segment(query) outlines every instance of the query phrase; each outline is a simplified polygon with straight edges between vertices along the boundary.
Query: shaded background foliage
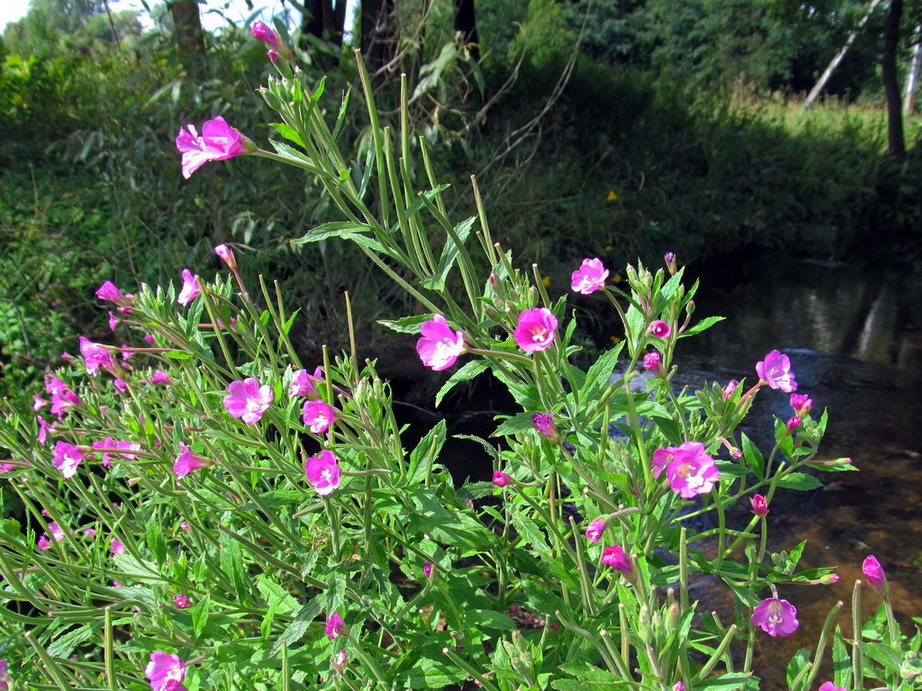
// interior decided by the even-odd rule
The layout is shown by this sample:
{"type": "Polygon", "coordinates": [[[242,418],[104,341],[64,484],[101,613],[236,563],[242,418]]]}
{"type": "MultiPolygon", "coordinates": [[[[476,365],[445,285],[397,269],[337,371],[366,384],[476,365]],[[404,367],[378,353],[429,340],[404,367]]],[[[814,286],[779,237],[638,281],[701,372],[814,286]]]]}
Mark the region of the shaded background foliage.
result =
{"type": "MultiPolygon", "coordinates": [[[[821,259],[919,258],[921,160],[916,115],[906,117],[907,156],[888,157],[880,63],[886,7],[877,9],[826,87],[826,105],[801,114],[799,94],[810,87],[868,8],[857,0],[830,0],[808,4],[783,0],[633,0],[615,3],[584,0],[477,0],[477,46],[464,45],[458,0],[362,1],[351,36],[341,26],[342,3],[315,0],[276,22],[300,50],[299,63],[328,84],[322,107],[338,109],[338,93],[356,82],[350,50],[360,46],[374,69],[380,104],[397,104],[400,72],[407,72],[416,131],[433,143],[437,176],[452,181],[456,215],[474,209],[468,176],[476,173],[496,236],[527,260],[538,261],[551,282],[564,284],[575,259],[598,255],[614,268],[637,256],[649,261],[668,250],[703,264],[772,251],[821,259]]],[[[341,243],[296,247],[287,242],[322,221],[337,220],[308,180],[280,175],[268,162],[246,158],[203,167],[187,182],[180,177],[173,139],[180,125],[220,115],[259,143],[274,135],[257,89],[271,71],[262,46],[244,28],[228,23],[217,35],[201,29],[186,0],[153,7],[148,29],[133,12],[110,13],[97,0],[33,0],[28,16],[7,28],[0,51],[0,131],[17,133],[0,141],[3,184],[0,194],[0,339],[3,345],[2,393],[19,395],[81,333],[112,339],[88,308],[95,288],[105,278],[125,286],[176,279],[182,267],[218,267],[210,248],[221,241],[236,247],[246,271],[274,277],[301,313],[294,337],[304,350],[344,342],[343,289],[351,290],[363,340],[381,341],[373,320],[408,308],[353,249],[341,243]]],[[[369,143],[360,110],[352,108],[339,136],[359,172],[369,143]]],[[[908,70],[915,28],[922,19],[922,1],[904,2],[899,67],[908,70]]]]}

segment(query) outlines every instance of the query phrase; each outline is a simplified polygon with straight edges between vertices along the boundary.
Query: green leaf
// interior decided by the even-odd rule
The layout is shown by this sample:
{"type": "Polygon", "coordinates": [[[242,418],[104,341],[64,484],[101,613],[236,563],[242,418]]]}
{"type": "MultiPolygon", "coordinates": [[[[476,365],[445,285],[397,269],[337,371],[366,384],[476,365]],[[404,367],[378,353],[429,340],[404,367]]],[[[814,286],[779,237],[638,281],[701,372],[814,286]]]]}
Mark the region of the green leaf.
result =
{"type": "Polygon", "coordinates": [[[679,334],[679,338],[683,338],[695,335],[701,333],[715,324],[726,319],[725,317],[717,316],[712,316],[703,319],[684,331],[683,333],[679,334]]]}
{"type": "Polygon", "coordinates": [[[54,658],[66,658],[70,657],[74,649],[82,643],[91,638],[94,634],[94,629],[98,627],[99,621],[95,624],[85,624],[58,637],[47,647],[47,651],[50,656],[54,658]]]}
{"type": "Polygon", "coordinates": [[[243,565],[243,557],[240,545],[232,536],[222,532],[221,537],[220,563],[223,571],[229,576],[236,593],[237,599],[242,602],[246,601],[246,588],[243,565]]]}
{"type": "Polygon", "coordinates": [[[419,442],[415,448],[410,454],[410,462],[407,479],[408,483],[416,483],[423,480],[428,458],[437,458],[441,450],[447,435],[445,419],[438,422],[419,442]]]}
{"type": "Polygon", "coordinates": [[[794,472],[786,476],[778,481],[777,486],[782,488],[800,491],[807,491],[822,488],[823,484],[813,476],[798,472],[794,472]]]}
{"type": "Polygon", "coordinates": [[[836,626],[832,647],[832,660],[834,681],[834,685],[851,688],[852,666],[848,647],[845,642],[840,627],[836,626]]]}
{"type": "Polygon", "coordinates": [[[435,404],[437,408],[443,399],[457,384],[471,380],[489,368],[489,364],[486,360],[478,359],[466,363],[447,380],[436,395],[435,404]]]}
{"type": "Polygon", "coordinates": [[[194,639],[199,640],[209,618],[211,606],[211,600],[210,595],[206,593],[204,597],[194,606],[191,612],[193,627],[194,639]]]}
{"type": "Polygon", "coordinates": [[[272,607],[283,614],[287,614],[298,609],[298,602],[284,587],[264,574],[258,574],[256,581],[257,589],[267,603],[274,603],[272,607]]]}
{"type": "Polygon", "coordinates": [[[284,123],[269,123],[281,136],[299,146],[304,147],[304,143],[299,133],[295,129],[284,123]]]}
{"type": "Polygon", "coordinates": [[[147,526],[146,537],[147,544],[153,553],[156,561],[161,564],[166,561],[166,545],[163,537],[162,528],[159,522],[156,518],[152,517],[147,526]]]}
{"type": "Polygon", "coordinates": [[[396,320],[378,320],[378,323],[398,333],[419,334],[421,324],[432,319],[432,315],[428,315],[411,316],[403,317],[396,320]]]}
{"type": "Polygon", "coordinates": [[[436,291],[444,289],[446,279],[458,256],[468,236],[477,217],[471,217],[455,226],[454,230],[457,237],[458,243],[450,236],[446,241],[439,262],[438,275],[426,277],[423,282],[423,287],[436,291]]]}
{"type": "Polygon", "coordinates": [[[300,238],[292,240],[292,244],[304,244],[316,242],[333,237],[351,240],[387,255],[383,246],[375,239],[362,234],[373,230],[371,226],[364,224],[359,224],[349,221],[335,221],[322,224],[312,229],[300,238]]]}
{"type": "Polygon", "coordinates": [[[741,439],[742,451],[746,462],[758,479],[764,479],[764,474],[765,461],[764,457],[758,448],[746,434],[742,434],[741,439]]]}
{"type": "Polygon", "coordinates": [[[170,350],[165,353],[166,357],[172,359],[181,360],[185,360],[193,358],[193,354],[185,351],[174,350],[170,350]]]}
{"type": "Polygon", "coordinates": [[[694,685],[695,691],[702,689],[707,689],[711,691],[737,691],[745,687],[747,681],[751,680],[751,674],[745,673],[735,673],[731,674],[726,674],[715,677],[711,677],[703,680],[694,685]]]}
{"type": "Polygon", "coordinates": [[[467,623],[474,623],[478,628],[502,631],[512,631],[517,629],[516,624],[506,615],[496,611],[490,610],[467,610],[464,615],[467,623]]]}
{"type": "Polygon", "coordinates": [[[528,412],[523,412],[517,414],[506,420],[494,431],[493,436],[508,436],[514,434],[528,431],[533,428],[531,417],[532,413],[528,412]]]}
{"type": "Polygon", "coordinates": [[[289,626],[278,638],[272,648],[270,653],[270,657],[274,656],[281,648],[283,644],[287,643],[289,648],[303,637],[304,633],[310,624],[321,611],[320,597],[316,597],[302,607],[289,626]]]}

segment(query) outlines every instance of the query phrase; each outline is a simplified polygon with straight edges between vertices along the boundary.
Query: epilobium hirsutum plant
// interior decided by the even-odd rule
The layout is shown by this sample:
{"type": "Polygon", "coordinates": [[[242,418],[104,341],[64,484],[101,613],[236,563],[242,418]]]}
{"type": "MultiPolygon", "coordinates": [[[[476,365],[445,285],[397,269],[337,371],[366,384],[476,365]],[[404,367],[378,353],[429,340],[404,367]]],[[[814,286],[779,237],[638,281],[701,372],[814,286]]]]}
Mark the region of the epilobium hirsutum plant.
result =
{"type": "MultiPolygon", "coordinates": [[[[360,164],[339,151],[327,115],[316,105],[324,83],[311,85],[263,26],[281,73],[262,92],[280,117],[272,152],[258,147],[219,118],[176,138],[187,177],[205,163],[244,154],[269,157],[304,170],[336,207],[339,216],[296,241],[351,240],[419,303],[419,314],[387,322],[432,370],[451,372],[436,401],[455,386],[489,371],[506,385],[521,411],[500,417],[490,440],[480,440],[494,462],[493,482],[454,484],[439,459],[447,428],[440,422],[408,451],[374,362],[358,362],[355,349],[304,364],[287,337],[296,317],[271,281],[245,286],[232,248],[217,246],[215,266],[184,270],[177,284],[123,292],[107,281],[96,296],[118,306],[114,344],[81,341],[80,353],[46,379],[50,422],[40,417],[47,399],[37,396],[35,415],[6,414],[4,480],[25,511],[0,525],[4,652],[0,681],[37,689],[382,689],[458,687],[471,682],[491,690],[556,688],[721,689],[758,688],[760,669],[752,667],[754,643],[798,631],[796,590],[779,597],[779,585],[834,583],[833,568],[797,570],[802,544],[785,554],[767,554],[767,514],[777,491],[819,488],[808,468],[826,472],[853,470],[848,459],[816,460],[827,414],[814,417],[804,393],[790,399],[798,424],[775,420],[775,443],[766,457],[738,428],[757,395],[787,395],[798,389],[791,359],[775,350],[756,364],[750,382],[704,382],[698,391],[674,388],[676,342],[709,328],[718,318],[692,319],[696,284],[686,288],[674,255],[662,269],[627,266],[625,290],[608,284],[609,268],[589,257],[573,273],[572,290],[594,296],[620,323],[624,339],[586,368],[577,367],[567,295],[550,297],[537,272],[515,270],[511,252],[494,241],[484,213],[451,222],[421,140],[413,145],[404,106],[396,132],[380,124],[367,75],[359,63],[373,146],[360,164]],[[704,578],[724,584],[730,604],[718,612],[698,612],[689,587],[704,578]],[[532,625],[522,630],[511,614],[525,611],[532,625]],[[411,170],[427,176],[417,187],[411,170]]],[[[836,605],[815,646],[796,655],[787,672],[791,689],[815,689],[819,662],[831,639],[834,677],[824,688],[860,688],[871,678],[899,689],[916,683],[919,636],[904,642],[887,606],[885,628],[874,642],[834,631],[836,605]]],[[[864,564],[867,577],[889,603],[884,573],[875,559],[864,564]]],[[[853,631],[861,631],[858,583],[853,631]]]]}

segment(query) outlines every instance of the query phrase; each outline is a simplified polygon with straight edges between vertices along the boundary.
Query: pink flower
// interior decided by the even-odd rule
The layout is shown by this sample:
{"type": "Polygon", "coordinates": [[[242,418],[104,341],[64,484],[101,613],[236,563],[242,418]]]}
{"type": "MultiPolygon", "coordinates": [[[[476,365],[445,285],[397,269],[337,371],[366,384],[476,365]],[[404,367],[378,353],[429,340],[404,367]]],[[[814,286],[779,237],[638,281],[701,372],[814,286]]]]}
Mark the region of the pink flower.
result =
{"type": "Polygon", "coordinates": [[[667,338],[671,333],[671,327],[665,321],[657,320],[652,322],[649,328],[651,334],[659,338],[667,338]]]}
{"type": "Polygon", "coordinates": [[[124,544],[118,539],[114,537],[110,539],[110,544],[111,552],[113,557],[118,556],[125,553],[126,550],[124,544]]]}
{"type": "Polygon", "coordinates": [[[320,434],[326,431],[338,417],[334,408],[321,400],[306,401],[302,409],[303,414],[302,418],[305,425],[309,426],[311,432],[315,434],[320,434]]]}
{"type": "Polygon", "coordinates": [[[115,443],[115,448],[124,452],[120,454],[127,460],[135,460],[138,456],[134,453],[125,453],[124,451],[132,452],[141,451],[142,448],[140,443],[127,441],[128,440],[120,440],[115,443]]]}
{"type": "Polygon", "coordinates": [[[609,275],[609,271],[604,267],[600,259],[596,258],[585,258],[577,271],[573,271],[571,275],[571,289],[576,292],[588,295],[604,286],[605,281],[609,275]]]}
{"type": "Polygon", "coordinates": [[[802,417],[810,413],[813,403],[807,394],[791,394],[790,399],[790,405],[797,416],[802,417]]]}
{"type": "Polygon", "coordinates": [[[847,691],[846,687],[841,687],[835,686],[832,681],[827,681],[820,685],[818,691],[847,691]]]}
{"type": "Polygon", "coordinates": [[[499,487],[503,487],[509,484],[513,481],[511,477],[507,474],[503,472],[499,471],[494,471],[492,478],[492,483],[499,487]]]}
{"type": "Polygon", "coordinates": [[[199,168],[209,161],[226,160],[255,150],[255,146],[237,130],[227,124],[223,117],[217,116],[216,118],[205,122],[202,127],[202,136],[198,135],[196,128],[190,124],[180,130],[175,140],[177,148],[182,154],[182,176],[187,179],[199,168]]]}
{"type": "Polygon", "coordinates": [[[442,371],[452,366],[456,361],[458,357],[465,349],[464,337],[461,331],[452,331],[442,315],[436,314],[433,319],[423,323],[420,328],[421,338],[417,341],[416,350],[423,364],[435,371],[442,371]]]}
{"type": "Polygon", "coordinates": [[[118,305],[126,304],[128,302],[128,298],[110,281],[105,281],[97,290],[95,294],[97,298],[112,302],[118,305]]]}
{"type": "Polygon", "coordinates": [[[173,383],[170,378],[166,373],[159,369],[157,369],[154,374],[150,378],[150,384],[163,384],[165,385],[173,383]]]}
{"type": "Polygon", "coordinates": [[[341,673],[348,662],[348,656],[345,649],[340,649],[336,654],[332,660],[332,664],[335,669],[341,673]]]}
{"type": "Polygon", "coordinates": [[[115,378],[113,381],[113,386],[115,389],[117,394],[127,392],[129,388],[127,384],[123,379],[119,378],[115,378]]]}
{"type": "Polygon", "coordinates": [[[232,250],[223,244],[220,244],[214,248],[215,253],[223,260],[232,271],[236,271],[237,267],[235,256],[232,250]]]}
{"type": "Polygon", "coordinates": [[[797,612],[795,607],[786,600],[772,597],[765,599],[754,609],[751,619],[753,625],[760,627],[772,637],[785,637],[793,633],[800,626],[796,616],[797,612]]]}
{"type": "Polygon", "coordinates": [[[885,573],[881,565],[875,556],[869,555],[864,561],[862,565],[862,571],[868,583],[875,588],[880,589],[886,581],[885,573]]]}
{"type": "Polygon", "coordinates": [[[613,545],[603,549],[601,563],[610,566],[626,575],[631,578],[632,572],[631,560],[620,545],[613,545]]]}
{"type": "Polygon", "coordinates": [[[108,368],[112,368],[113,363],[111,354],[108,349],[100,344],[91,342],[85,337],[80,336],[79,341],[81,354],[84,358],[84,363],[87,373],[91,376],[96,376],[100,367],[108,368]]]}
{"type": "Polygon", "coordinates": [[[108,311],[108,325],[111,331],[115,331],[120,320],[115,315],[112,311],[108,311]]]}
{"type": "Polygon", "coordinates": [[[344,635],[347,635],[348,631],[341,616],[336,611],[327,617],[325,624],[325,634],[332,640],[344,635]]]}
{"type": "Polygon", "coordinates": [[[188,521],[183,520],[180,524],[180,529],[184,531],[189,532],[191,531],[191,527],[188,521]]]}
{"type": "Polygon", "coordinates": [[[802,419],[796,415],[789,418],[786,424],[787,429],[792,431],[802,425],[802,419]]]}
{"type": "Polygon", "coordinates": [[[122,360],[126,361],[134,356],[134,352],[132,348],[125,344],[120,345],[121,356],[122,360]]]}
{"type": "Polygon", "coordinates": [[[768,504],[766,498],[760,494],[756,494],[750,499],[753,511],[756,516],[763,517],[768,514],[768,504]]]}
{"type": "Polygon", "coordinates": [[[660,373],[662,362],[662,357],[660,353],[656,351],[651,351],[644,356],[643,363],[643,368],[654,373],[660,373]]]}
{"type": "Polygon", "coordinates": [[[551,413],[534,413],[531,417],[532,424],[535,430],[547,438],[556,443],[559,439],[557,429],[552,417],[551,413]]]}
{"type": "Polygon", "coordinates": [[[149,334],[144,334],[143,339],[148,343],[152,345],[156,342],[153,335],[148,333],[149,334]]]}
{"type": "Polygon", "coordinates": [[[281,41],[276,31],[275,31],[262,21],[259,20],[254,23],[250,29],[251,34],[256,38],[262,41],[268,46],[277,50],[281,49],[281,41]]]}
{"type": "Polygon", "coordinates": [[[173,599],[175,609],[185,609],[190,606],[190,602],[187,596],[183,594],[177,594],[173,599]]]}
{"type": "MultiPolygon", "coordinates": [[[[65,533],[56,522],[48,522],[48,529],[54,542],[59,542],[64,539],[65,533]]],[[[37,542],[37,546],[42,550],[48,550],[51,545],[51,541],[49,540],[47,535],[42,535],[37,542]]]]}
{"type": "Polygon", "coordinates": [[[34,394],[33,399],[33,411],[37,412],[47,405],[48,405],[48,401],[42,398],[38,394],[34,394]]]}
{"type": "Polygon", "coordinates": [[[258,422],[275,398],[270,385],[261,386],[256,378],[248,378],[242,381],[234,381],[229,384],[228,389],[229,395],[224,397],[223,404],[230,415],[241,419],[246,423],[250,424],[258,422]]]}
{"type": "Polygon", "coordinates": [[[790,371],[790,358],[776,349],[767,354],[763,360],[758,362],[755,369],[761,381],[765,382],[771,389],[779,389],[787,393],[792,393],[798,388],[794,373],[790,371]]]}
{"type": "Polygon", "coordinates": [[[519,315],[517,327],[514,332],[514,338],[518,346],[527,353],[531,353],[547,349],[555,340],[558,321],[554,314],[546,307],[525,310],[519,315]]]}
{"type": "Polygon", "coordinates": [[[7,691],[9,687],[8,683],[10,680],[8,673],[8,664],[6,660],[0,658],[0,691],[7,691]]]}
{"type": "Polygon", "coordinates": [[[199,468],[208,465],[206,461],[189,450],[189,449],[184,443],[180,442],[179,445],[181,451],[176,457],[172,470],[177,478],[181,478],[199,468]]]}
{"type": "Polygon", "coordinates": [[[672,489],[685,499],[710,492],[719,477],[719,472],[711,456],[706,453],[704,445],[699,442],[686,442],[677,447],[657,448],[652,457],[654,477],[658,477],[664,466],[672,489]]]}
{"type": "Polygon", "coordinates": [[[51,548],[51,543],[46,535],[41,535],[37,541],[37,545],[40,550],[47,550],[51,548]]]}
{"type": "Polygon", "coordinates": [[[193,275],[188,269],[184,268],[181,273],[183,282],[183,286],[177,298],[177,302],[182,305],[186,306],[199,295],[201,288],[198,279],[198,275],[193,275]]]}
{"type": "Polygon", "coordinates": [[[158,651],[151,654],[150,661],[144,673],[150,682],[152,691],[184,691],[185,687],[177,683],[183,681],[185,674],[185,666],[179,656],[158,651]]]}
{"type": "Polygon", "coordinates": [[[340,469],[337,458],[330,450],[322,450],[319,455],[310,457],[305,463],[305,473],[308,480],[320,496],[328,495],[338,488],[340,483],[340,469]]]}
{"type": "Polygon", "coordinates": [[[728,382],[728,383],[723,389],[722,395],[724,400],[726,400],[730,398],[738,386],[740,381],[733,379],[728,382]]]}
{"type": "Polygon", "coordinates": [[[591,542],[598,542],[601,538],[605,530],[606,525],[604,518],[598,518],[590,523],[585,532],[587,539],[591,542]]]}
{"type": "MultiPolygon", "coordinates": [[[[280,60],[279,53],[271,48],[267,50],[266,54],[270,61],[277,64],[280,60]]],[[[345,651],[340,651],[343,652],[345,651]]]]}
{"type": "Polygon", "coordinates": [[[62,441],[58,441],[55,446],[53,464],[61,472],[64,477],[69,479],[75,475],[77,467],[86,456],[86,452],[81,449],[81,447],[62,441]]]}
{"type": "Polygon", "coordinates": [[[678,449],[675,447],[660,447],[653,452],[651,461],[652,473],[654,478],[659,478],[660,475],[673,460],[678,449]]]}
{"type": "Polygon", "coordinates": [[[48,423],[40,416],[36,416],[39,427],[39,432],[37,433],[36,440],[39,444],[45,446],[47,442],[47,436],[49,431],[54,431],[57,425],[48,423]]]}
{"type": "Polygon", "coordinates": [[[425,578],[429,578],[435,565],[433,562],[426,561],[423,565],[422,570],[423,575],[425,578]]]}
{"type": "Polygon", "coordinates": [[[289,386],[289,395],[293,397],[304,397],[315,398],[320,396],[315,382],[323,380],[323,375],[322,368],[317,366],[312,376],[304,369],[296,370],[293,375],[291,383],[289,386]]]}

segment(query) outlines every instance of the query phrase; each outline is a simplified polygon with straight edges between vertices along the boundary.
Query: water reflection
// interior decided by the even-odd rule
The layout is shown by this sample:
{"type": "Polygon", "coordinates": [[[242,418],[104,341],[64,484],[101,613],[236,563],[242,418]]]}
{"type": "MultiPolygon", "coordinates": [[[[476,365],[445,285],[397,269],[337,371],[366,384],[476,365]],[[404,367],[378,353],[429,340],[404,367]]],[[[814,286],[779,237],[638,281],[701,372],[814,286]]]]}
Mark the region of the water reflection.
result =
{"type": "MultiPolygon", "coordinates": [[[[871,552],[880,559],[888,575],[895,608],[906,632],[911,632],[911,617],[922,614],[918,593],[922,590],[922,449],[918,437],[922,400],[918,390],[922,374],[922,284],[917,277],[892,272],[862,271],[840,266],[770,262],[750,268],[746,278],[722,286],[719,279],[704,278],[695,316],[722,315],[729,318],[701,337],[685,341],[677,355],[683,383],[698,385],[707,380],[754,379],[754,364],[774,347],[789,353],[800,384],[798,391],[814,398],[816,412],[828,407],[831,419],[821,452],[827,457],[852,456],[861,472],[822,476],[827,488],[807,493],[782,492],[777,495],[770,512],[774,551],[791,548],[806,538],[803,567],[837,565],[841,580],[832,586],[789,586],[780,593],[798,607],[802,628],[786,640],[760,636],[756,671],[766,689],[784,689],[784,664],[799,647],[812,647],[829,608],[841,599],[846,603],[837,620],[845,635],[850,635],[849,602],[862,560],[871,552]]],[[[786,395],[766,390],[761,396],[747,432],[765,448],[771,445],[771,415],[785,418],[791,414],[786,395]]],[[[732,614],[731,605],[721,597],[722,587],[713,583],[703,596],[701,606],[732,614]]],[[[868,587],[864,597],[864,616],[868,616],[881,601],[868,587]]]]}

